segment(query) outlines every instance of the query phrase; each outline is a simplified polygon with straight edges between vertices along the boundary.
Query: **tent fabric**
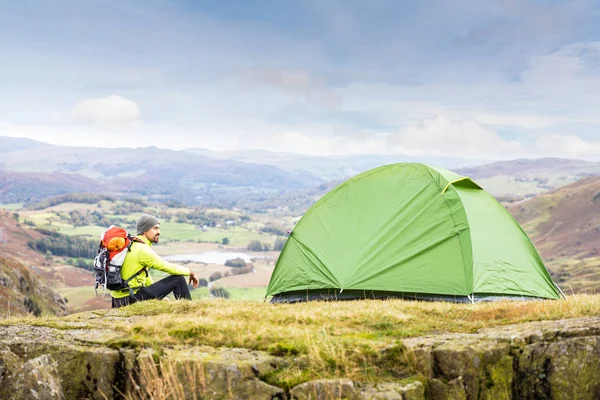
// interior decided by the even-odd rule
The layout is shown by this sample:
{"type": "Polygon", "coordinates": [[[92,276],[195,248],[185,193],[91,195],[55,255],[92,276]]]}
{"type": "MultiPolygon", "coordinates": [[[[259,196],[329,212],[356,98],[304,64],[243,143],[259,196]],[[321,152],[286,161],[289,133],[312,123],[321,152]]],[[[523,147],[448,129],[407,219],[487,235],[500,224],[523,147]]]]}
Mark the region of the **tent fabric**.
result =
{"type": "Polygon", "coordinates": [[[415,163],[399,163],[373,169],[348,180],[324,196],[309,209],[294,228],[281,253],[268,286],[267,296],[273,296],[273,301],[300,301],[304,299],[332,298],[393,297],[469,300],[498,297],[559,299],[560,294],[532,243],[508,211],[471,179],[446,170],[415,163]]]}

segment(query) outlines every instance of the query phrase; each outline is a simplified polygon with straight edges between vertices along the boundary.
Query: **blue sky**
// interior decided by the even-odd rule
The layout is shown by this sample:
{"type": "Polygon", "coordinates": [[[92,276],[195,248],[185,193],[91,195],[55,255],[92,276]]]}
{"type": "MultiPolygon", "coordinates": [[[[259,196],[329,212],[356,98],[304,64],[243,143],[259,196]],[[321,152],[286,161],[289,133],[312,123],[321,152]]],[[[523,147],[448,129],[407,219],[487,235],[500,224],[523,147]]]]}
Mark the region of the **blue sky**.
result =
{"type": "Polygon", "coordinates": [[[504,159],[552,156],[600,160],[600,3],[596,1],[440,0],[413,2],[374,0],[239,1],[95,0],[14,1],[0,0],[0,135],[22,137],[66,145],[182,148],[199,147],[220,150],[256,148],[310,154],[398,153],[412,155],[448,155],[466,158],[504,159]]]}

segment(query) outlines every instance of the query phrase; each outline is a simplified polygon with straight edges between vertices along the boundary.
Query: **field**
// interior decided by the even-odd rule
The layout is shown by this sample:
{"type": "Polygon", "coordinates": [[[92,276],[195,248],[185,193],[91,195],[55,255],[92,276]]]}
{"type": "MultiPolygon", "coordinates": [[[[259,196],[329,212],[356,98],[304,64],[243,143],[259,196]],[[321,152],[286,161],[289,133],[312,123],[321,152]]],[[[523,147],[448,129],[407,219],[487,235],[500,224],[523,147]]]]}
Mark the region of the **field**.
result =
{"type": "Polygon", "coordinates": [[[11,203],[7,204],[0,204],[0,209],[11,210],[17,210],[22,208],[23,207],[23,203],[11,203]]]}
{"type": "MultiPolygon", "coordinates": [[[[261,232],[261,228],[268,224],[273,227],[279,220],[268,215],[257,215],[245,216],[233,210],[209,209],[202,210],[217,221],[210,226],[180,221],[198,210],[187,208],[170,208],[160,205],[141,210],[124,201],[111,202],[103,200],[92,204],[65,202],[38,210],[23,209],[21,204],[10,205],[10,209],[19,214],[19,220],[26,229],[42,228],[70,236],[77,236],[99,239],[100,235],[108,226],[92,224],[74,226],[74,216],[93,216],[99,213],[106,219],[121,221],[120,226],[132,226],[143,211],[157,215],[172,215],[168,218],[161,218],[161,242],[153,247],[158,254],[163,257],[186,254],[241,252],[251,257],[259,257],[262,261],[254,263],[255,272],[241,275],[229,276],[235,269],[216,263],[187,262],[183,264],[195,271],[199,277],[208,280],[211,275],[218,272],[226,276],[213,282],[213,286],[226,289],[231,299],[264,300],[266,289],[279,252],[252,252],[245,249],[251,241],[258,241],[269,246],[273,245],[278,236],[271,233],[261,232]],[[135,212],[123,213],[128,207],[135,208],[135,212]]],[[[104,298],[95,295],[93,288],[93,277],[91,272],[68,266],[69,258],[53,257],[52,266],[43,268],[42,272],[50,281],[52,287],[68,300],[69,312],[74,313],[94,309],[110,307],[110,295],[106,294],[104,298]]],[[[211,298],[207,288],[198,288],[192,291],[194,298],[211,298]]],[[[152,275],[156,281],[166,275],[155,270],[152,275]]],[[[292,218],[286,218],[285,223],[293,224],[292,218]]],[[[285,230],[285,225],[279,225],[281,230],[285,230]]]]}

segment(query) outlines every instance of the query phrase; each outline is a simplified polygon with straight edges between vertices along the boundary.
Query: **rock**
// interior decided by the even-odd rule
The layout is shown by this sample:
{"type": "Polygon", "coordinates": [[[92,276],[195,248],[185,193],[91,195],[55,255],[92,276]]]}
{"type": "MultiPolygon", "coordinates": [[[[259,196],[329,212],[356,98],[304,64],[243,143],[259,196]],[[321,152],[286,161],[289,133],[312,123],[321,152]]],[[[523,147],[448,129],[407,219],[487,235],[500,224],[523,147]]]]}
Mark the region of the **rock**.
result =
{"type": "Polygon", "coordinates": [[[49,355],[44,355],[25,362],[12,379],[14,381],[9,383],[13,390],[8,398],[14,399],[33,400],[63,400],[65,397],[60,381],[57,363],[49,355]]]}
{"type": "Polygon", "coordinates": [[[424,385],[419,381],[415,381],[410,383],[384,382],[373,384],[362,384],[359,391],[361,398],[365,399],[384,400],[425,400],[424,385]]]}
{"type": "Polygon", "coordinates": [[[23,360],[13,353],[7,345],[0,344],[0,398],[5,398],[9,392],[6,391],[9,383],[12,375],[13,376],[15,371],[23,364],[23,360]]]}
{"type": "Polygon", "coordinates": [[[517,374],[518,378],[517,393],[518,398],[544,398],[560,400],[567,399],[577,400],[590,399],[600,399],[600,347],[600,336],[592,337],[576,337],[548,344],[542,342],[527,346],[522,351],[519,358],[517,374]]]}
{"type": "Polygon", "coordinates": [[[354,383],[348,379],[336,379],[328,380],[324,379],[322,380],[314,380],[303,383],[293,388],[290,392],[293,399],[302,400],[324,400],[333,399],[348,400],[361,399],[361,397],[354,387],[354,383]]]}
{"type": "Polygon", "coordinates": [[[439,379],[431,379],[429,383],[429,395],[431,399],[440,400],[467,400],[467,396],[464,384],[461,376],[448,382],[444,382],[439,379]]]}
{"type": "MultiPolygon", "coordinates": [[[[78,341],[76,334],[45,327],[18,325],[0,327],[0,345],[4,344],[13,353],[25,362],[43,356],[48,356],[59,365],[57,376],[62,385],[64,396],[68,399],[90,398],[97,399],[111,398],[117,395],[115,388],[115,383],[120,377],[122,366],[121,354],[116,350],[101,346],[74,344],[78,341]]],[[[109,331],[112,339],[115,332],[109,331]]],[[[95,330],[98,335],[100,330],[95,330]]]]}
{"type": "MultiPolygon", "coordinates": [[[[284,391],[280,388],[269,385],[258,378],[282,366],[282,360],[267,353],[243,349],[215,348],[204,346],[199,348],[165,350],[164,357],[160,363],[162,379],[167,382],[184,399],[194,399],[200,396],[206,399],[263,399],[267,400],[279,398],[284,399],[284,391]]],[[[141,352],[138,362],[141,371],[145,370],[152,376],[158,376],[152,351],[141,352]]]]}

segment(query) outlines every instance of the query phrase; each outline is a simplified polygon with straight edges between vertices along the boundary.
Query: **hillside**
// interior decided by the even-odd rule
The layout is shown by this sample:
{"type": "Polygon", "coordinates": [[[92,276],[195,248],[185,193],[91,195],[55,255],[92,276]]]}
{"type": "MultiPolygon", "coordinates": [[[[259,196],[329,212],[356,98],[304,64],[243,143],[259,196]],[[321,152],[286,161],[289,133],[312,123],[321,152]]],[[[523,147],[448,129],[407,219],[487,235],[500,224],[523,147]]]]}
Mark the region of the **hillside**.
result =
{"type": "Polygon", "coordinates": [[[0,210],[0,316],[6,316],[33,313],[37,315],[44,314],[57,314],[62,315],[66,314],[67,308],[66,301],[50,288],[46,277],[41,275],[45,261],[42,256],[28,248],[27,242],[40,235],[33,231],[26,231],[20,228],[12,215],[0,210]]]}
{"type": "Polygon", "coordinates": [[[590,177],[561,188],[537,196],[531,199],[510,205],[508,209],[524,228],[540,252],[556,282],[566,290],[600,290],[600,177],[590,177]]]}
{"type": "Polygon", "coordinates": [[[128,186],[115,184],[111,185],[75,174],[57,173],[33,172],[16,172],[0,170],[0,203],[9,203],[28,202],[58,195],[79,192],[106,193],[124,191],[128,186]]]}
{"type": "Polygon", "coordinates": [[[576,160],[553,158],[544,158],[540,159],[521,159],[499,162],[472,167],[456,169],[455,172],[469,177],[497,198],[507,198],[520,199],[524,197],[530,197],[574,182],[588,176],[600,175],[600,163],[589,162],[580,160],[576,160]]]}

